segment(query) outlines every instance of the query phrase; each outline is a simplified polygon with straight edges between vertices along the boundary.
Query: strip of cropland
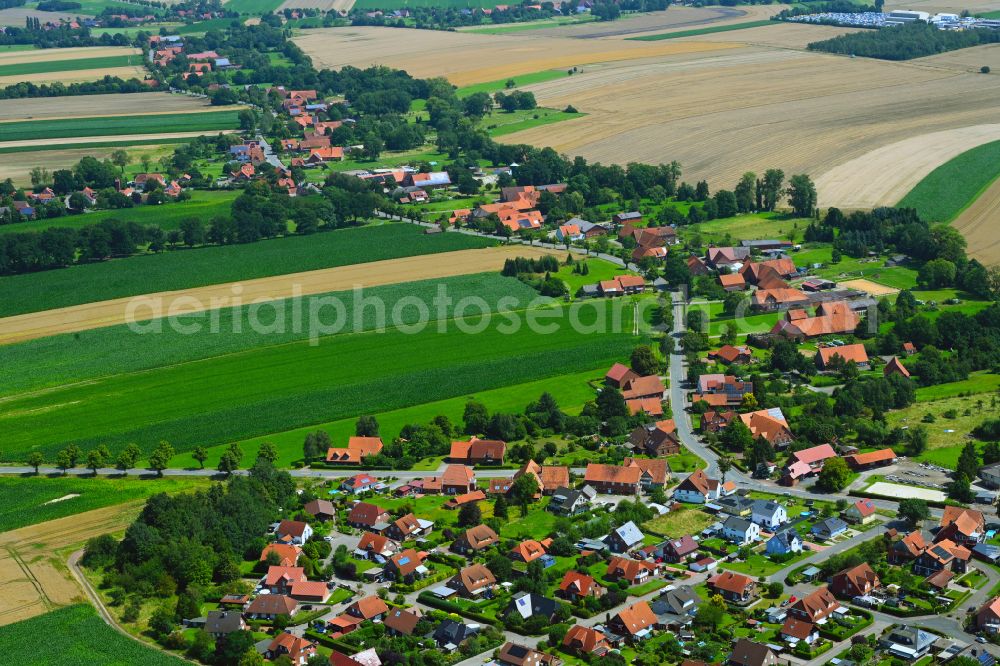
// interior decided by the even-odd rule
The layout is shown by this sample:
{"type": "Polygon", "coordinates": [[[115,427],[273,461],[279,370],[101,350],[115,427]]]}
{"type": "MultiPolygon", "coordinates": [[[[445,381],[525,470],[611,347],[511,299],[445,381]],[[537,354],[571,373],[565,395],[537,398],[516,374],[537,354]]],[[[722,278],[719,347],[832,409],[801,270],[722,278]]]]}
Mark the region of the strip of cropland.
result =
{"type": "Polygon", "coordinates": [[[69,71],[134,66],[142,64],[143,60],[141,55],[125,55],[84,58],[70,60],[25,62],[13,64],[3,64],[0,60],[0,76],[30,75],[39,73],[69,71]]]}
{"type": "Polygon", "coordinates": [[[213,246],[76,266],[63,269],[0,278],[0,316],[8,316],[162,291],[188,289],[238,280],[253,279],[396,258],[493,246],[495,241],[465,234],[424,234],[421,227],[404,224],[388,224],[344,229],[311,235],[273,239],[245,245],[213,246]]]}
{"type": "Polygon", "coordinates": [[[318,345],[297,342],[140,372],[121,374],[45,390],[7,396],[0,406],[0,425],[7,434],[2,455],[6,460],[22,460],[28,450],[41,450],[49,456],[72,440],[84,448],[105,443],[115,450],[132,441],[147,450],[164,438],[181,451],[329,421],[418,404],[589,369],[627,356],[639,338],[632,335],[632,307],[623,301],[592,301],[575,310],[568,306],[537,308],[519,314],[467,316],[440,322],[416,332],[397,329],[323,338],[318,345]],[[547,333],[529,322],[542,321],[547,333]]]}
{"type": "Polygon", "coordinates": [[[774,22],[767,20],[751,21],[739,23],[694,29],[665,33],[632,37],[626,38],[635,41],[656,41],[709,34],[721,32],[725,32],[765,26],[774,24],[774,22]]]}
{"type": "Polygon", "coordinates": [[[53,119],[2,123],[0,134],[4,141],[14,141],[95,136],[106,136],[167,133],[189,131],[203,131],[207,132],[231,129],[239,126],[238,110],[224,110],[192,114],[186,113],[123,117],[117,116],[53,119]]]}
{"type": "Polygon", "coordinates": [[[981,194],[1000,176],[1000,141],[993,141],[968,150],[949,160],[932,171],[924,178],[899,202],[898,206],[915,208],[923,219],[933,222],[948,222],[954,219],[981,194]]]}
{"type": "Polygon", "coordinates": [[[157,293],[16,316],[0,320],[0,344],[34,339],[60,333],[68,333],[127,323],[140,324],[145,328],[158,323],[160,318],[183,318],[243,303],[261,303],[280,299],[321,294],[331,289],[340,290],[459,275],[490,269],[499,271],[507,259],[520,255],[536,258],[551,252],[534,248],[523,249],[509,246],[451,252],[444,261],[438,256],[414,256],[376,262],[208,286],[189,290],[157,293]]]}

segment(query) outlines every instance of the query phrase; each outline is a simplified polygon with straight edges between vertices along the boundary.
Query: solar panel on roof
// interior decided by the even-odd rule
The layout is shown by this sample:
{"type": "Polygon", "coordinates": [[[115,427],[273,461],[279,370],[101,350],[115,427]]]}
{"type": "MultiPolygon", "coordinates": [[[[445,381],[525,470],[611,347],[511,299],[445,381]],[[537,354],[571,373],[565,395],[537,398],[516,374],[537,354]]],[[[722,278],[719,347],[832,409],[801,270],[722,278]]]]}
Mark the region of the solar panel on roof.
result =
{"type": "Polygon", "coordinates": [[[399,561],[400,566],[401,565],[405,565],[410,561],[408,556],[404,557],[402,557],[399,561]]]}

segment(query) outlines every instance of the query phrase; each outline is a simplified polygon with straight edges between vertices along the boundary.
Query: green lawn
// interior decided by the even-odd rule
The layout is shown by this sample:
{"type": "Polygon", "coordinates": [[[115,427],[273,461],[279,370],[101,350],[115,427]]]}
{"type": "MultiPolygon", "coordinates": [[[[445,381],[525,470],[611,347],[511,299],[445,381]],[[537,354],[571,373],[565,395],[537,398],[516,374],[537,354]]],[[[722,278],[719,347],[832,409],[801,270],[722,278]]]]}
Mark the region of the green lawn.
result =
{"type": "Polygon", "coordinates": [[[628,40],[643,41],[655,41],[708,34],[759,27],[769,25],[775,25],[775,22],[768,20],[760,20],[758,21],[751,21],[726,25],[694,29],[634,37],[627,38],[628,40]]]}
{"type": "Polygon", "coordinates": [[[456,94],[461,98],[480,92],[493,93],[506,90],[508,81],[513,80],[516,87],[525,86],[545,82],[559,78],[563,78],[568,75],[566,70],[543,70],[535,72],[493,81],[475,84],[459,88],[456,94]]]}
{"type": "Polygon", "coordinates": [[[956,460],[961,447],[967,440],[967,435],[986,418],[1000,416],[1000,409],[992,408],[989,396],[973,396],[965,397],[953,397],[930,401],[918,402],[904,409],[892,411],[886,414],[886,421],[890,427],[915,427],[921,425],[925,427],[929,435],[928,450],[919,458],[944,464],[953,458],[956,460]],[[955,410],[956,418],[948,418],[943,415],[951,410],[955,410]],[[934,417],[933,422],[925,422],[924,418],[928,413],[934,417]],[[950,449],[950,452],[932,453],[937,449],[950,449]],[[983,403],[982,409],[977,404],[981,399],[983,403]]]}
{"type": "Polygon", "coordinates": [[[92,478],[32,476],[28,477],[0,476],[0,532],[6,531],[108,506],[146,498],[154,494],[165,492],[170,493],[189,489],[195,486],[207,486],[210,482],[204,478],[165,477],[160,479],[148,478],[92,478]]]}
{"type": "Polygon", "coordinates": [[[69,268],[0,278],[0,317],[96,301],[168,290],[175,290],[241,280],[411,256],[490,246],[496,244],[492,240],[464,234],[424,234],[422,228],[406,224],[387,224],[325,232],[307,236],[295,236],[229,246],[212,246],[75,266],[69,268]]]}
{"type": "Polygon", "coordinates": [[[78,604],[52,611],[37,617],[0,627],[0,650],[9,655],[18,654],[17,663],[26,666],[49,666],[56,664],[63,666],[123,666],[127,664],[142,664],[146,666],[182,666],[188,662],[151,647],[147,647],[115,631],[99,618],[95,610],[89,604],[78,604]],[[25,645],[31,645],[31,649],[25,650],[25,645]]]}
{"type": "Polygon", "coordinates": [[[540,540],[548,536],[553,530],[557,515],[544,509],[548,502],[549,497],[543,497],[540,502],[532,505],[526,515],[522,517],[518,509],[512,507],[509,511],[509,521],[500,529],[500,536],[504,538],[511,538],[519,540],[530,539],[540,540]]]}
{"type": "Polygon", "coordinates": [[[565,282],[571,295],[576,293],[583,285],[596,283],[600,281],[613,279],[620,275],[630,275],[634,273],[602,259],[596,258],[583,258],[578,255],[574,255],[574,265],[562,265],[555,276],[565,282]],[[574,273],[574,267],[585,263],[589,272],[585,275],[574,273]]]}
{"type": "Polygon", "coordinates": [[[576,118],[583,118],[586,114],[580,113],[568,113],[563,111],[545,108],[536,108],[528,111],[516,111],[512,113],[498,112],[492,114],[482,123],[490,135],[495,137],[576,118]]]}
{"type": "Polygon", "coordinates": [[[224,3],[224,8],[244,14],[250,14],[255,16],[259,16],[267,13],[271,13],[275,10],[282,4],[282,0],[229,0],[224,3]]]}
{"type": "Polygon", "coordinates": [[[179,228],[181,220],[194,217],[207,222],[217,216],[226,216],[230,214],[232,202],[238,195],[239,191],[209,191],[193,190],[191,200],[175,203],[167,203],[155,206],[144,206],[115,210],[101,210],[86,214],[67,216],[6,225],[0,225],[0,235],[43,230],[56,227],[77,229],[86,226],[96,224],[105,219],[114,219],[124,222],[133,222],[146,226],[157,226],[166,231],[179,228]]]}
{"type": "Polygon", "coordinates": [[[198,445],[214,445],[328,421],[420,404],[588,369],[624,358],[640,338],[624,335],[610,322],[620,315],[623,331],[631,331],[631,308],[619,314],[611,304],[603,300],[594,306],[600,311],[597,327],[605,327],[606,333],[572,330],[567,307],[547,312],[546,326],[555,324],[557,332],[538,334],[528,325],[510,334],[507,319],[471,317],[448,321],[413,335],[400,330],[329,336],[316,345],[303,341],[139,372],[102,377],[85,383],[65,385],[40,393],[24,393],[8,396],[1,414],[7,434],[2,455],[6,460],[22,460],[26,451],[37,448],[50,455],[73,440],[86,448],[102,442],[116,450],[133,441],[147,450],[163,439],[171,442],[180,452],[198,445]]]}
{"type": "Polygon", "coordinates": [[[669,513],[653,518],[642,525],[643,530],[668,538],[676,538],[687,535],[695,535],[716,521],[712,516],[694,507],[682,506],[682,508],[674,510],[669,513]]]}
{"type": "Polygon", "coordinates": [[[948,222],[955,218],[981,194],[1000,174],[1000,141],[993,141],[964,152],[933,170],[912,189],[897,205],[915,208],[922,218],[931,222],[948,222]]]}
{"type": "Polygon", "coordinates": [[[517,33],[547,28],[567,26],[596,21],[596,17],[589,14],[575,16],[563,17],[511,24],[501,24],[490,27],[482,27],[461,31],[479,34],[504,34],[517,33]]]}
{"type": "Polygon", "coordinates": [[[199,113],[179,113],[138,116],[111,116],[82,118],[33,120],[4,123],[3,141],[20,141],[44,138],[62,138],[199,131],[211,132],[239,127],[238,110],[221,110],[199,113]]]}
{"type": "Polygon", "coordinates": [[[19,153],[29,153],[83,148],[87,149],[103,147],[117,147],[154,146],[168,144],[189,143],[191,138],[185,137],[165,137],[163,138],[128,140],[120,140],[87,142],[35,145],[25,145],[0,147],[0,154],[19,153]]]}
{"type": "Polygon", "coordinates": [[[811,220],[799,218],[792,218],[776,213],[755,213],[713,220],[693,225],[688,225],[681,228],[682,232],[698,231],[701,235],[703,244],[723,242],[726,235],[735,243],[741,240],[758,239],[787,239],[788,232],[794,232],[797,240],[801,240],[803,232],[811,220]]]}
{"type": "MultiPolygon", "coordinates": [[[[997,391],[1000,387],[1000,375],[983,372],[971,373],[967,380],[918,388],[916,394],[918,402],[932,401],[967,394],[988,393],[997,391]]],[[[984,402],[989,403],[988,398],[984,402]]]]}
{"type": "Polygon", "coordinates": [[[45,61],[0,65],[0,76],[32,75],[41,73],[124,67],[143,64],[145,58],[140,54],[130,55],[108,56],[104,57],[82,58],[71,60],[45,61]]]}
{"type": "Polygon", "coordinates": [[[240,20],[229,18],[217,18],[178,26],[174,31],[179,35],[191,34],[200,34],[214,30],[223,31],[230,27],[234,20],[240,20]]]}

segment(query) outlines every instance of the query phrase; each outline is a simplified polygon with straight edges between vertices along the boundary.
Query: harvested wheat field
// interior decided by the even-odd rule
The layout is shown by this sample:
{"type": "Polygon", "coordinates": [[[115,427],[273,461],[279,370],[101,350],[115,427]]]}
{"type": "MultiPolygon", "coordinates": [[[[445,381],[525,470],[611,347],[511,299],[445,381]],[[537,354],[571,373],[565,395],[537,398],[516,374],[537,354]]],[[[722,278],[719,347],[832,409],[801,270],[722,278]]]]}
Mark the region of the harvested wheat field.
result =
{"type": "Polygon", "coordinates": [[[981,144],[1000,139],[1000,124],[982,124],[919,135],[883,146],[840,164],[820,175],[816,180],[820,207],[834,206],[846,209],[869,208],[880,205],[894,205],[935,168],[962,153],[981,144]]]}
{"type": "Polygon", "coordinates": [[[183,95],[160,92],[144,93],[92,95],[69,97],[31,98],[0,100],[0,122],[34,119],[75,118],[106,116],[112,109],[116,115],[134,116],[186,112],[218,111],[220,107],[212,107],[208,100],[183,95]]]}
{"type": "MultiPolygon", "coordinates": [[[[0,180],[11,178],[17,185],[29,185],[30,172],[33,167],[40,166],[51,171],[70,168],[86,156],[92,156],[98,159],[110,158],[111,153],[120,148],[121,144],[109,146],[22,152],[5,155],[0,155],[0,180]]],[[[160,145],[143,145],[134,147],[124,147],[134,159],[144,153],[158,153],[165,147],[160,145]]],[[[90,137],[72,140],[74,144],[103,141],[122,141],[123,137],[90,137]]],[[[28,142],[37,145],[58,145],[65,144],[67,139],[28,142]]],[[[158,135],[152,136],[140,135],[132,138],[159,138],[173,135],[158,135]]],[[[179,133],[185,136],[199,136],[205,132],[179,133]]],[[[25,142],[8,142],[5,146],[19,145],[25,142]]]]}
{"type": "Polygon", "coordinates": [[[335,68],[350,65],[361,67],[376,65],[400,67],[416,77],[444,76],[458,86],[491,81],[553,68],[565,68],[593,63],[625,61],[643,58],[725,50],[736,46],[731,44],[666,41],[660,42],[636,42],[619,40],[539,39],[530,32],[507,35],[496,35],[370,27],[314,29],[294,40],[320,67],[335,68]]]}
{"type": "Polygon", "coordinates": [[[1000,264],[1000,227],[997,223],[1000,218],[1000,179],[993,182],[981,195],[951,223],[969,240],[968,249],[969,255],[988,265],[1000,264]],[[970,241],[974,238],[975,242],[970,241]]]}
{"type": "Polygon", "coordinates": [[[774,22],[768,25],[703,35],[679,38],[683,42],[693,41],[706,42],[738,42],[744,45],[799,49],[806,49],[809,43],[823,40],[853,32],[857,32],[864,29],[831,26],[774,22]]]}
{"type": "Polygon", "coordinates": [[[1000,0],[889,0],[885,5],[885,11],[902,10],[926,11],[933,14],[938,12],[959,13],[966,10],[975,14],[1000,10],[1000,0]]]}
{"type": "Polygon", "coordinates": [[[127,504],[108,507],[10,531],[0,534],[0,626],[45,613],[53,608],[85,600],[84,594],[64,564],[65,554],[58,551],[84,543],[87,539],[103,534],[123,531],[138,514],[144,502],[138,501],[127,504]]]}
{"type": "Polygon", "coordinates": [[[341,13],[347,13],[353,6],[356,0],[285,0],[277,9],[279,12],[285,9],[309,9],[314,8],[323,11],[328,11],[335,10],[341,13]]]}
{"type": "Polygon", "coordinates": [[[140,66],[125,66],[108,68],[52,72],[36,73],[28,75],[23,74],[19,75],[0,76],[0,88],[30,80],[34,84],[53,83],[74,83],[95,81],[106,76],[118,77],[124,79],[138,78],[142,80],[146,75],[146,70],[140,66]]]}
{"type": "MultiPolygon", "coordinates": [[[[541,106],[561,108],[571,104],[587,117],[503,136],[505,142],[552,146],[560,152],[606,163],[679,161],[689,182],[705,178],[715,188],[732,188],[742,173],[780,167],[786,174],[807,173],[815,176],[875,149],[924,134],[993,121],[1000,98],[1000,77],[976,75],[916,64],[847,58],[798,50],[731,43],[728,50],[667,55],[626,62],[591,64],[580,74],[530,86],[541,106]]],[[[792,31],[803,26],[762,27],[763,31],[792,31]]],[[[830,203],[839,203],[819,189],[821,198],[830,203]]]]}
{"type": "MultiPolygon", "coordinates": [[[[117,299],[21,315],[0,319],[0,345],[59,334],[127,323],[130,304],[147,304],[155,300],[162,304],[162,313],[180,315],[230,305],[235,292],[244,304],[338,291],[469,274],[502,269],[505,259],[522,256],[535,258],[558,252],[551,250],[517,245],[456,251],[442,254],[407,257],[210,286],[117,299]]],[[[131,321],[146,321],[155,317],[150,307],[142,306],[131,317],[131,321]]]]}
{"type": "Polygon", "coordinates": [[[14,7],[0,10],[0,26],[12,26],[20,28],[24,27],[26,18],[36,18],[43,22],[48,21],[73,20],[77,16],[86,16],[79,12],[67,13],[69,12],[47,12],[25,7],[14,7]]]}
{"type": "Polygon", "coordinates": [[[873,297],[879,297],[887,295],[897,294],[900,290],[895,288],[890,287],[865,279],[857,279],[839,282],[839,285],[848,288],[866,292],[873,297]]]}
{"type": "Polygon", "coordinates": [[[40,49],[21,51],[0,52],[0,65],[11,65],[29,63],[61,61],[100,57],[139,55],[141,51],[132,47],[73,47],[69,48],[40,49]]]}
{"type": "Polygon", "coordinates": [[[991,67],[992,73],[984,76],[1000,76],[1000,44],[985,45],[952,51],[911,61],[916,64],[947,68],[962,72],[980,73],[980,68],[985,65],[991,67]]]}

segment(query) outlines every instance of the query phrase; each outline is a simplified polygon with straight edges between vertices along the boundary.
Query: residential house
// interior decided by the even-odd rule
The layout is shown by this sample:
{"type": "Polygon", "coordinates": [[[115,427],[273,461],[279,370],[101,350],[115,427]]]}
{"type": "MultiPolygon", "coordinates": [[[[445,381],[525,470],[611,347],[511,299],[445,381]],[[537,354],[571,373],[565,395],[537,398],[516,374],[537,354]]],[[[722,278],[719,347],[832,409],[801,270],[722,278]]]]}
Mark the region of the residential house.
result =
{"type": "Polygon", "coordinates": [[[650,636],[657,623],[657,617],[652,611],[648,603],[644,601],[639,601],[621,611],[610,619],[609,626],[614,632],[625,637],[630,641],[640,641],[650,636]]]}
{"type": "Polygon", "coordinates": [[[708,410],[702,416],[699,428],[702,433],[718,433],[730,424],[737,415],[736,411],[730,410],[722,411],[708,410]]]}
{"type": "Polygon", "coordinates": [[[742,346],[725,345],[716,350],[708,352],[707,358],[711,361],[716,361],[726,365],[735,364],[747,364],[752,362],[753,358],[752,353],[749,347],[742,346]]]}
{"type": "Polygon", "coordinates": [[[654,398],[659,400],[663,399],[666,389],[660,377],[653,375],[648,376],[643,376],[631,379],[624,385],[623,392],[623,396],[626,400],[654,398]]]}
{"type": "Polygon", "coordinates": [[[214,638],[220,638],[234,632],[247,630],[247,625],[241,612],[229,610],[215,610],[207,612],[205,627],[205,631],[214,638]]]}
{"type": "Polygon", "coordinates": [[[811,644],[820,636],[815,624],[804,620],[788,616],[785,620],[783,625],[779,632],[782,638],[787,642],[794,645],[800,642],[811,644]]]}
{"type": "Polygon", "coordinates": [[[643,414],[649,417],[656,418],[661,418],[664,414],[664,409],[662,400],[655,398],[645,398],[641,399],[632,399],[626,400],[626,405],[629,411],[630,415],[643,414]]]}
{"type": "Polygon", "coordinates": [[[389,520],[390,514],[385,510],[373,504],[365,502],[357,502],[352,508],[348,515],[347,520],[348,524],[355,528],[362,529],[371,528],[380,523],[385,523],[389,520]]]}
{"type": "Polygon", "coordinates": [[[725,268],[734,271],[738,271],[749,256],[750,252],[748,248],[734,247],[709,247],[706,253],[705,263],[710,267],[716,270],[725,268]]]}
{"type": "Polygon", "coordinates": [[[586,467],[585,482],[599,492],[604,494],[637,495],[639,491],[642,472],[638,467],[629,467],[614,465],[591,463],[586,467]]]}
{"type": "Polygon", "coordinates": [[[723,523],[722,535],[730,541],[739,545],[754,543],[760,539],[760,528],[758,524],[733,516],[729,516],[723,523]]]}
{"type": "Polygon", "coordinates": [[[668,562],[676,563],[680,563],[697,555],[698,549],[698,544],[690,535],[685,535],[680,538],[667,541],[663,546],[663,559],[668,562]]]}
{"type": "Polygon", "coordinates": [[[630,226],[633,230],[636,225],[641,223],[643,218],[642,213],[635,211],[617,213],[612,216],[612,223],[617,226],[626,225],[619,232],[619,237],[632,235],[632,230],[626,231],[630,226]]]}
{"type": "Polygon", "coordinates": [[[475,477],[473,469],[467,466],[459,464],[453,464],[447,466],[441,477],[441,488],[440,492],[450,495],[459,495],[469,493],[476,489],[475,477]]]}
{"type": "Polygon", "coordinates": [[[634,585],[642,584],[652,577],[659,575],[660,569],[658,564],[642,561],[620,556],[613,556],[609,561],[605,577],[609,580],[624,580],[634,585]]]}
{"type": "Polygon", "coordinates": [[[418,187],[424,189],[429,189],[447,187],[451,185],[450,176],[445,170],[440,172],[418,173],[409,173],[405,176],[401,185],[404,187],[418,187]]]}
{"type": "Polygon", "coordinates": [[[446,652],[452,652],[457,649],[467,640],[477,633],[480,625],[470,625],[463,622],[454,620],[449,618],[442,621],[435,630],[432,637],[439,647],[446,652]]]}
{"type": "Polygon", "coordinates": [[[555,233],[555,236],[558,241],[562,243],[583,240],[585,236],[579,225],[572,223],[566,223],[558,227],[555,233]]]}
{"type": "Polygon", "coordinates": [[[940,528],[935,536],[935,541],[949,539],[961,545],[966,545],[970,547],[985,540],[985,519],[982,513],[976,510],[953,506],[945,506],[940,521],[940,528]]]}
{"type": "Polygon", "coordinates": [[[429,527],[424,524],[411,513],[403,516],[390,523],[385,529],[384,534],[390,538],[401,543],[409,539],[422,536],[429,531],[429,527]]]}
{"type": "Polygon", "coordinates": [[[599,598],[606,592],[605,588],[596,583],[592,576],[576,571],[571,570],[565,573],[558,589],[561,596],[572,601],[578,599],[592,596],[599,598]]]}
{"type": "Polygon", "coordinates": [[[443,504],[444,508],[454,510],[466,504],[477,503],[486,499],[486,494],[481,490],[477,490],[461,495],[452,496],[443,504]]]}
{"type": "Polygon", "coordinates": [[[480,464],[503,464],[506,448],[505,442],[497,440],[482,440],[475,437],[465,442],[459,441],[452,442],[449,458],[452,462],[461,462],[469,465],[480,464]]]}
{"type": "Polygon", "coordinates": [[[992,488],[1000,488],[1000,462],[999,462],[981,466],[977,474],[985,486],[992,488]]]}
{"type": "Polygon", "coordinates": [[[354,494],[359,494],[373,490],[381,483],[376,477],[366,473],[362,473],[349,477],[342,482],[340,488],[342,491],[354,494]]]}
{"type": "Polygon", "coordinates": [[[390,557],[383,567],[383,575],[386,579],[406,583],[411,583],[424,577],[429,573],[429,570],[423,563],[426,558],[426,553],[418,552],[411,548],[402,551],[390,557]]]}
{"type": "Polygon", "coordinates": [[[526,539],[513,547],[508,553],[512,560],[528,563],[546,556],[547,548],[545,541],[551,546],[551,539],[546,539],[543,543],[532,539],[526,539]]]}
{"type": "Polygon", "coordinates": [[[772,408],[738,415],[744,424],[749,428],[754,438],[762,438],[766,440],[776,449],[782,449],[795,440],[780,408],[772,408]]]}
{"type": "Polygon", "coordinates": [[[828,301],[820,304],[816,312],[816,316],[798,316],[786,311],[785,319],[778,321],[771,330],[772,334],[779,335],[800,340],[825,335],[841,333],[853,333],[860,321],[860,316],[844,301],[828,301]]]}
{"type": "Polygon", "coordinates": [[[868,369],[870,361],[865,348],[863,344],[848,344],[850,345],[823,347],[819,348],[815,357],[817,366],[822,370],[828,370],[835,357],[839,357],[843,363],[853,363],[861,369],[868,369]]]}
{"type": "Polygon", "coordinates": [[[811,529],[811,534],[819,540],[823,541],[830,540],[845,533],[848,528],[847,524],[842,520],[835,517],[831,517],[816,523],[811,529]]]}
{"type": "Polygon", "coordinates": [[[756,584],[753,579],[748,576],[728,571],[723,571],[707,579],[707,586],[715,593],[719,594],[728,601],[736,603],[745,603],[755,598],[756,594],[756,584]]]}
{"type": "Polygon", "coordinates": [[[892,374],[897,374],[904,378],[910,378],[910,373],[898,358],[894,355],[884,367],[882,372],[886,378],[892,374]]]}
{"type": "Polygon", "coordinates": [[[620,389],[624,389],[631,381],[639,378],[639,375],[628,367],[620,363],[615,363],[605,375],[605,383],[620,389]]]}
{"type": "Polygon", "coordinates": [[[887,560],[889,564],[900,565],[915,561],[924,551],[928,546],[922,534],[918,531],[914,531],[897,541],[892,542],[887,553],[887,560]]]}
{"type": "Polygon", "coordinates": [[[294,666],[304,666],[311,657],[317,654],[317,644],[304,638],[287,632],[283,632],[273,639],[265,650],[264,655],[267,660],[274,660],[286,655],[294,666]]]}
{"type": "Polygon", "coordinates": [[[892,449],[888,448],[871,452],[848,455],[844,457],[849,466],[856,471],[870,469],[891,464],[896,461],[896,455],[892,449]]]}
{"type": "Polygon", "coordinates": [[[742,402],[743,396],[753,392],[753,383],[740,381],[733,376],[718,374],[704,374],[699,377],[696,391],[692,397],[692,404],[703,400],[713,407],[739,406],[742,402]]]}
{"type": "Polygon", "coordinates": [[[783,287],[771,289],[759,289],[753,292],[750,300],[751,308],[761,312],[770,312],[804,307],[810,303],[810,297],[799,289],[783,287]]]}
{"type": "Polygon", "coordinates": [[[817,474],[822,470],[825,460],[838,456],[830,444],[823,444],[798,451],[792,453],[790,467],[797,465],[803,469],[807,466],[809,470],[808,474],[817,474]]]}
{"type": "Polygon", "coordinates": [[[988,601],[977,611],[976,618],[976,627],[980,630],[990,634],[995,634],[1000,633],[1000,595],[988,601]]]}
{"type": "Polygon", "coordinates": [[[917,352],[915,345],[911,342],[904,342],[902,346],[903,346],[903,351],[906,356],[911,356],[917,352]]]}
{"type": "Polygon", "coordinates": [[[839,572],[831,578],[830,589],[836,596],[849,599],[869,594],[881,585],[878,575],[870,568],[869,563],[865,562],[839,572]]]}
{"type": "Polygon", "coordinates": [[[554,620],[560,606],[558,602],[542,595],[525,592],[518,592],[513,595],[506,610],[506,614],[516,613],[526,620],[532,617],[542,617],[550,622],[554,620]]]}
{"type": "Polygon", "coordinates": [[[749,284],[760,285],[764,277],[769,273],[773,273],[777,275],[781,278],[790,278],[796,276],[799,272],[791,258],[787,257],[779,258],[757,262],[752,262],[744,264],[740,271],[743,275],[749,284]]]}
{"type": "Polygon", "coordinates": [[[729,516],[734,516],[749,519],[752,514],[754,500],[744,496],[738,495],[727,496],[714,501],[714,505],[721,508],[721,512],[729,516]]]}
{"type": "Polygon", "coordinates": [[[604,656],[611,648],[605,635],[598,630],[577,624],[570,628],[565,635],[562,644],[563,649],[568,652],[578,654],[592,654],[596,656],[604,656]]]}
{"type": "Polygon", "coordinates": [[[380,563],[384,563],[398,551],[399,547],[398,543],[388,538],[387,536],[370,532],[365,532],[362,536],[356,549],[355,554],[365,559],[380,563]]]}
{"type": "Polygon", "coordinates": [[[792,529],[787,529],[775,534],[767,541],[765,549],[766,554],[770,556],[775,555],[780,556],[802,552],[802,541],[796,530],[792,529]]]}
{"type": "Polygon", "coordinates": [[[702,258],[693,255],[687,258],[687,265],[689,272],[692,276],[697,276],[709,274],[709,268],[706,263],[702,258]]]}
{"type": "Polygon", "coordinates": [[[448,583],[448,587],[457,590],[460,595],[467,598],[491,597],[497,583],[495,578],[491,571],[482,564],[473,564],[460,570],[448,583]]]}
{"type": "Polygon", "coordinates": [[[349,606],[345,610],[346,615],[366,621],[370,621],[381,620],[389,611],[389,607],[382,599],[375,595],[371,595],[360,599],[349,606]]]}
{"type": "Polygon", "coordinates": [[[296,581],[306,581],[307,579],[303,567],[298,567],[270,566],[264,578],[263,585],[268,588],[271,594],[288,594],[290,590],[292,583],[296,581]]]}
{"type": "Polygon", "coordinates": [[[908,660],[918,660],[928,653],[939,637],[912,625],[901,625],[893,628],[887,635],[880,639],[880,646],[893,656],[908,660]]]}
{"type": "Polygon", "coordinates": [[[727,662],[728,666],[776,666],[779,662],[776,655],[768,645],[757,643],[745,638],[740,638],[734,644],[727,662]]]}
{"type": "Polygon", "coordinates": [[[276,534],[278,541],[300,545],[303,544],[311,538],[313,534],[313,530],[307,523],[300,521],[286,520],[282,520],[277,527],[276,534]]]}
{"type": "Polygon", "coordinates": [[[728,274],[720,274],[716,277],[720,285],[726,292],[741,291],[745,289],[747,285],[743,276],[738,273],[732,273],[728,274]]]}
{"type": "Polygon", "coordinates": [[[671,586],[664,590],[662,594],[650,604],[651,609],[658,619],[657,624],[670,630],[676,631],[689,625],[692,621],[702,600],[691,586],[684,585],[676,587],[671,586]]]}
{"type": "Polygon", "coordinates": [[[752,515],[751,520],[758,525],[771,531],[788,521],[787,509],[781,504],[777,502],[766,500],[755,500],[752,505],[752,515]]]}
{"type": "Polygon", "coordinates": [[[500,649],[498,655],[498,663],[510,666],[555,666],[559,661],[555,656],[535,650],[525,646],[507,641],[500,649]]]}
{"type": "Polygon", "coordinates": [[[589,509],[591,500],[596,496],[596,492],[591,486],[586,486],[582,490],[573,490],[566,487],[559,488],[554,491],[547,507],[548,510],[559,515],[572,516],[585,512],[589,509]],[[593,494],[593,496],[589,496],[586,490],[593,494]]]}
{"type": "Polygon", "coordinates": [[[607,545],[612,552],[620,553],[627,552],[641,545],[644,540],[644,535],[632,520],[612,530],[604,540],[607,545]]]}
{"type": "Polygon", "coordinates": [[[481,552],[497,543],[500,539],[495,532],[489,526],[483,525],[478,525],[467,530],[454,540],[451,546],[451,550],[461,554],[470,555],[481,552]]]}
{"type": "Polygon", "coordinates": [[[788,615],[814,624],[823,624],[829,615],[840,608],[840,604],[827,586],[823,586],[797,601],[788,608],[788,615]]]}
{"type": "Polygon", "coordinates": [[[266,595],[259,595],[252,600],[245,610],[245,615],[248,619],[273,620],[279,616],[294,616],[298,609],[298,602],[290,597],[277,594],[268,594],[266,595]]]}
{"type": "Polygon", "coordinates": [[[877,509],[871,499],[860,499],[851,504],[841,515],[846,522],[853,524],[866,524],[874,520],[877,509]]]}
{"type": "Polygon", "coordinates": [[[957,544],[949,539],[943,539],[929,545],[915,560],[913,566],[914,573],[926,576],[944,569],[949,569],[956,573],[964,573],[971,558],[971,551],[963,545],[957,544]]]}
{"type": "Polygon", "coordinates": [[[422,616],[417,608],[411,609],[392,608],[388,614],[384,618],[383,623],[388,634],[394,636],[412,636],[422,616]]]}
{"type": "Polygon", "coordinates": [[[325,603],[331,595],[332,591],[325,582],[319,581],[293,581],[290,586],[288,595],[300,602],[321,603],[325,603]]]}
{"type": "Polygon", "coordinates": [[[335,509],[333,505],[330,501],[321,499],[316,499],[309,502],[304,505],[304,511],[318,520],[325,522],[335,519],[336,514],[335,509]]]}
{"type": "Polygon", "coordinates": [[[277,560],[274,564],[285,567],[294,567],[297,563],[302,551],[301,547],[289,544],[275,543],[266,545],[262,552],[259,559],[260,562],[267,562],[272,552],[276,554],[277,560]]]}
{"type": "Polygon", "coordinates": [[[626,457],[623,461],[623,466],[628,467],[638,467],[641,473],[639,483],[642,490],[647,492],[657,487],[661,488],[667,483],[669,476],[669,469],[667,461],[661,458],[638,458],[626,457]]]}
{"type": "Polygon", "coordinates": [[[709,478],[703,470],[696,470],[677,486],[674,492],[674,498],[679,502],[704,504],[735,492],[735,484],[729,482],[722,484],[717,480],[709,478]]]}
{"type": "Polygon", "coordinates": [[[347,448],[329,448],[326,457],[327,463],[335,463],[360,465],[364,457],[378,455],[383,450],[383,443],[381,437],[349,437],[347,448]]]}

